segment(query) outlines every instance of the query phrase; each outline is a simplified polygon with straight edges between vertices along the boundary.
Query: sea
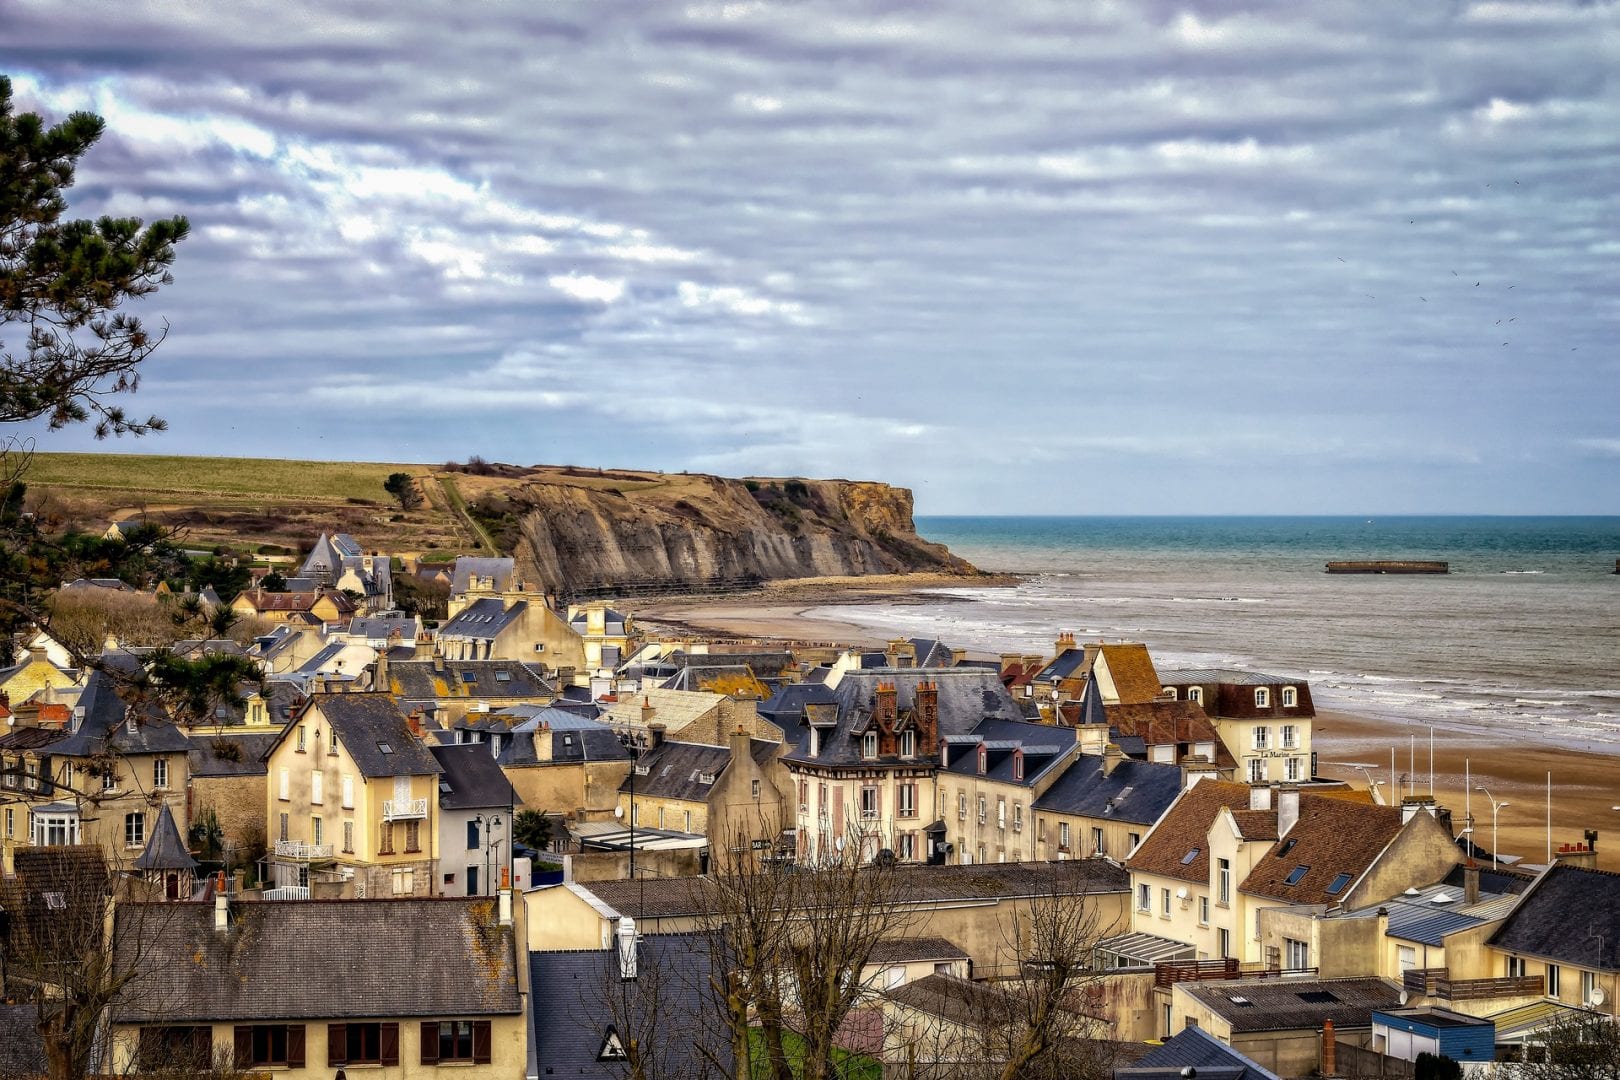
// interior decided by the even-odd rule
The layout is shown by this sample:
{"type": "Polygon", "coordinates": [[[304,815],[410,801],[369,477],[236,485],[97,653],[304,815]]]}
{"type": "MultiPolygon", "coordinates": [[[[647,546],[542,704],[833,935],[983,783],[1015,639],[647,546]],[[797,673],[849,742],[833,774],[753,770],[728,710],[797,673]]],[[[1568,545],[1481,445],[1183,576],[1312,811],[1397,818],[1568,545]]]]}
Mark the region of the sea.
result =
{"type": "Polygon", "coordinates": [[[1513,737],[1581,749],[1620,752],[1620,517],[935,517],[918,517],[918,532],[985,570],[1022,576],[1016,588],[942,588],[925,604],[828,606],[811,612],[891,635],[931,637],[977,653],[1038,653],[1050,656],[1059,631],[1087,640],[1146,642],[1159,668],[1234,668],[1307,679],[1318,709],[1338,709],[1444,729],[1513,737]],[[1446,560],[1447,575],[1329,575],[1328,560],[1446,560]]]}

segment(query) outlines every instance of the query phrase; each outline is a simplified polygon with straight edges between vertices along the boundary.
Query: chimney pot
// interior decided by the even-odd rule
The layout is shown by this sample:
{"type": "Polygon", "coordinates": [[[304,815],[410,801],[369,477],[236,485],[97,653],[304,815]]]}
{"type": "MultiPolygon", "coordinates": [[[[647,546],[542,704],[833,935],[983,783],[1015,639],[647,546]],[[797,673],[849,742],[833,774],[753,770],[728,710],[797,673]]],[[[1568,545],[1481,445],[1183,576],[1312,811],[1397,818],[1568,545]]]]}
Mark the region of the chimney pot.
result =
{"type": "Polygon", "coordinates": [[[637,977],[637,934],[634,920],[628,917],[622,917],[618,920],[616,939],[618,960],[621,981],[634,981],[637,977]]]}

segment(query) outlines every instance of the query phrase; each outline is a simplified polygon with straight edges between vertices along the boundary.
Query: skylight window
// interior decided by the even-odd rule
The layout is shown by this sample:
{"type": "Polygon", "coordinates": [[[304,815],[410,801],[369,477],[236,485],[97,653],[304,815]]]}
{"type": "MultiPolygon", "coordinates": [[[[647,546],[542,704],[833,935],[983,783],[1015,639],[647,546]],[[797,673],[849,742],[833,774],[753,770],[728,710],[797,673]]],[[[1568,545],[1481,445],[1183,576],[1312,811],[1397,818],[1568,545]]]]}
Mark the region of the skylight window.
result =
{"type": "Polygon", "coordinates": [[[1253,1002],[1245,997],[1237,995],[1229,995],[1229,1000],[1235,1005],[1242,1007],[1253,1007],[1253,1002]]]}
{"type": "Polygon", "coordinates": [[[1336,895],[1344,889],[1348,884],[1353,876],[1349,873],[1340,873],[1333,880],[1327,890],[1330,895],[1336,895]]]}
{"type": "Polygon", "coordinates": [[[384,754],[393,754],[393,747],[388,743],[384,742],[378,742],[377,745],[380,752],[384,754]]]}
{"type": "Polygon", "coordinates": [[[1289,853],[1297,843],[1297,838],[1289,838],[1282,844],[1277,853],[1277,857],[1281,858],[1289,853]]]}
{"type": "Polygon", "coordinates": [[[1197,857],[1200,853],[1201,849],[1196,846],[1188,851],[1181,861],[1181,865],[1190,865],[1197,857]]]}
{"type": "Polygon", "coordinates": [[[511,677],[510,672],[503,670],[498,670],[495,674],[495,680],[498,682],[509,682],[511,677]]]}
{"type": "Polygon", "coordinates": [[[1285,880],[1284,884],[1290,886],[1297,885],[1305,877],[1309,870],[1309,865],[1299,865],[1294,868],[1285,880]]]}
{"type": "Polygon", "coordinates": [[[465,683],[473,683],[477,681],[477,675],[475,671],[463,670],[461,674],[462,678],[465,683]]]}
{"type": "Polygon", "coordinates": [[[1319,990],[1298,992],[1297,996],[1303,1001],[1315,1004],[1328,1004],[1337,1003],[1341,1000],[1330,991],[1319,990]]]}

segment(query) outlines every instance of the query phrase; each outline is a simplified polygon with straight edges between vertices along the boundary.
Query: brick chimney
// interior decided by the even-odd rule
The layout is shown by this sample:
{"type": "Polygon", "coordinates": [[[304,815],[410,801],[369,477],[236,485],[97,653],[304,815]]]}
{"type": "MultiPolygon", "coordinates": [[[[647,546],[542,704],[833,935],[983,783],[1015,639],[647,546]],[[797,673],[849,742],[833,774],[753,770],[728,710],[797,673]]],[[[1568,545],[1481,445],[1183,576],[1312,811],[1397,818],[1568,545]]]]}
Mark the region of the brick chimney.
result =
{"type": "Polygon", "coordinates": [[[1480,871],[1477,864],[1471,858],[1464,868],[1463,874],[1464,886],[1464,903],[1469,906],[1479,902],[1480,888],[1480,871]]]}
{"type": "Polygon", "coordinates": [[[413,710],[406,716],[407,725],[413,736],[419,739],[423,737],[424,731],[421,714],[419,710],[413,710]]]}
{"type": "Polygon", "coordinates": [[[914,720],[918,735],[919,755],[932,758],[938,752],[939,738],[939,719],[938,684],[929,680],[920,682],[915,687],[914,720]]]}
{"type": "Polygon", "coordinates": [[[1337,1076],[1336,1047],[1334,1025],[1331,1019],[1325,1019],[1323,1023],[1322,1036],[1322,1051],[1321,1072],[1324,1077],[1337,1076]]]}
{"type": "MultiPolygon", "coordinates": [[[[653,720],[656,715],[657,709],[650,705],[650,699],[644,695],[642,706],[640,708],[640,723],[644,726],[653,726],[653,720]]],[[[664,725],[656,725],[662,730],[664,725]]]]}
{"type": "Polygon", "coordinates": [[[897,717],[897,687],[892,683],[879,683],[874,693],[874,709],[875,717],[880,724],[885,727],[892,727],[897,717]]]}
{"type": "Polygon", "coordinates": [[[1118,744],[1110,742],[1103,749],[1102,775],[1106,777],[1110,777],[1118,764],[1125,760],[1126,756],[1118,744]]]}
{"type": "Polygon", "coordinates": [[[1065,631],[1060,633],[1054,644],[1054,656],[1060,656],[1065,652],[1076,648],[1076,640],[1072,632],[1065,631]]]}

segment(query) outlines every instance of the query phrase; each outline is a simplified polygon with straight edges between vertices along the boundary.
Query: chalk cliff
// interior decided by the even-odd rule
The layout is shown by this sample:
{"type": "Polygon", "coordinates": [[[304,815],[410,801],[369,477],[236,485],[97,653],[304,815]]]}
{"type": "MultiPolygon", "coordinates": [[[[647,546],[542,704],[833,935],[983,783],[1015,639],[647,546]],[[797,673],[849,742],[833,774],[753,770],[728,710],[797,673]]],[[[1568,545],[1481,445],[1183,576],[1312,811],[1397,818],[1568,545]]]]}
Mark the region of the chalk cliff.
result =
{"type": "Polygon", "coordinates": [[[544,588],[578,591],[629,585],[695,585],[822,576],[886,574],[922,571],[975,575],[974,567],[915,534],[911,492],[884,484],[838,480],[732,479],[701,475],[662,476],[654,473],[570,473],[574,475],[531,476],[504,491],[507,512],[518,526],[517,558],[522,572],[544,588]]]}

